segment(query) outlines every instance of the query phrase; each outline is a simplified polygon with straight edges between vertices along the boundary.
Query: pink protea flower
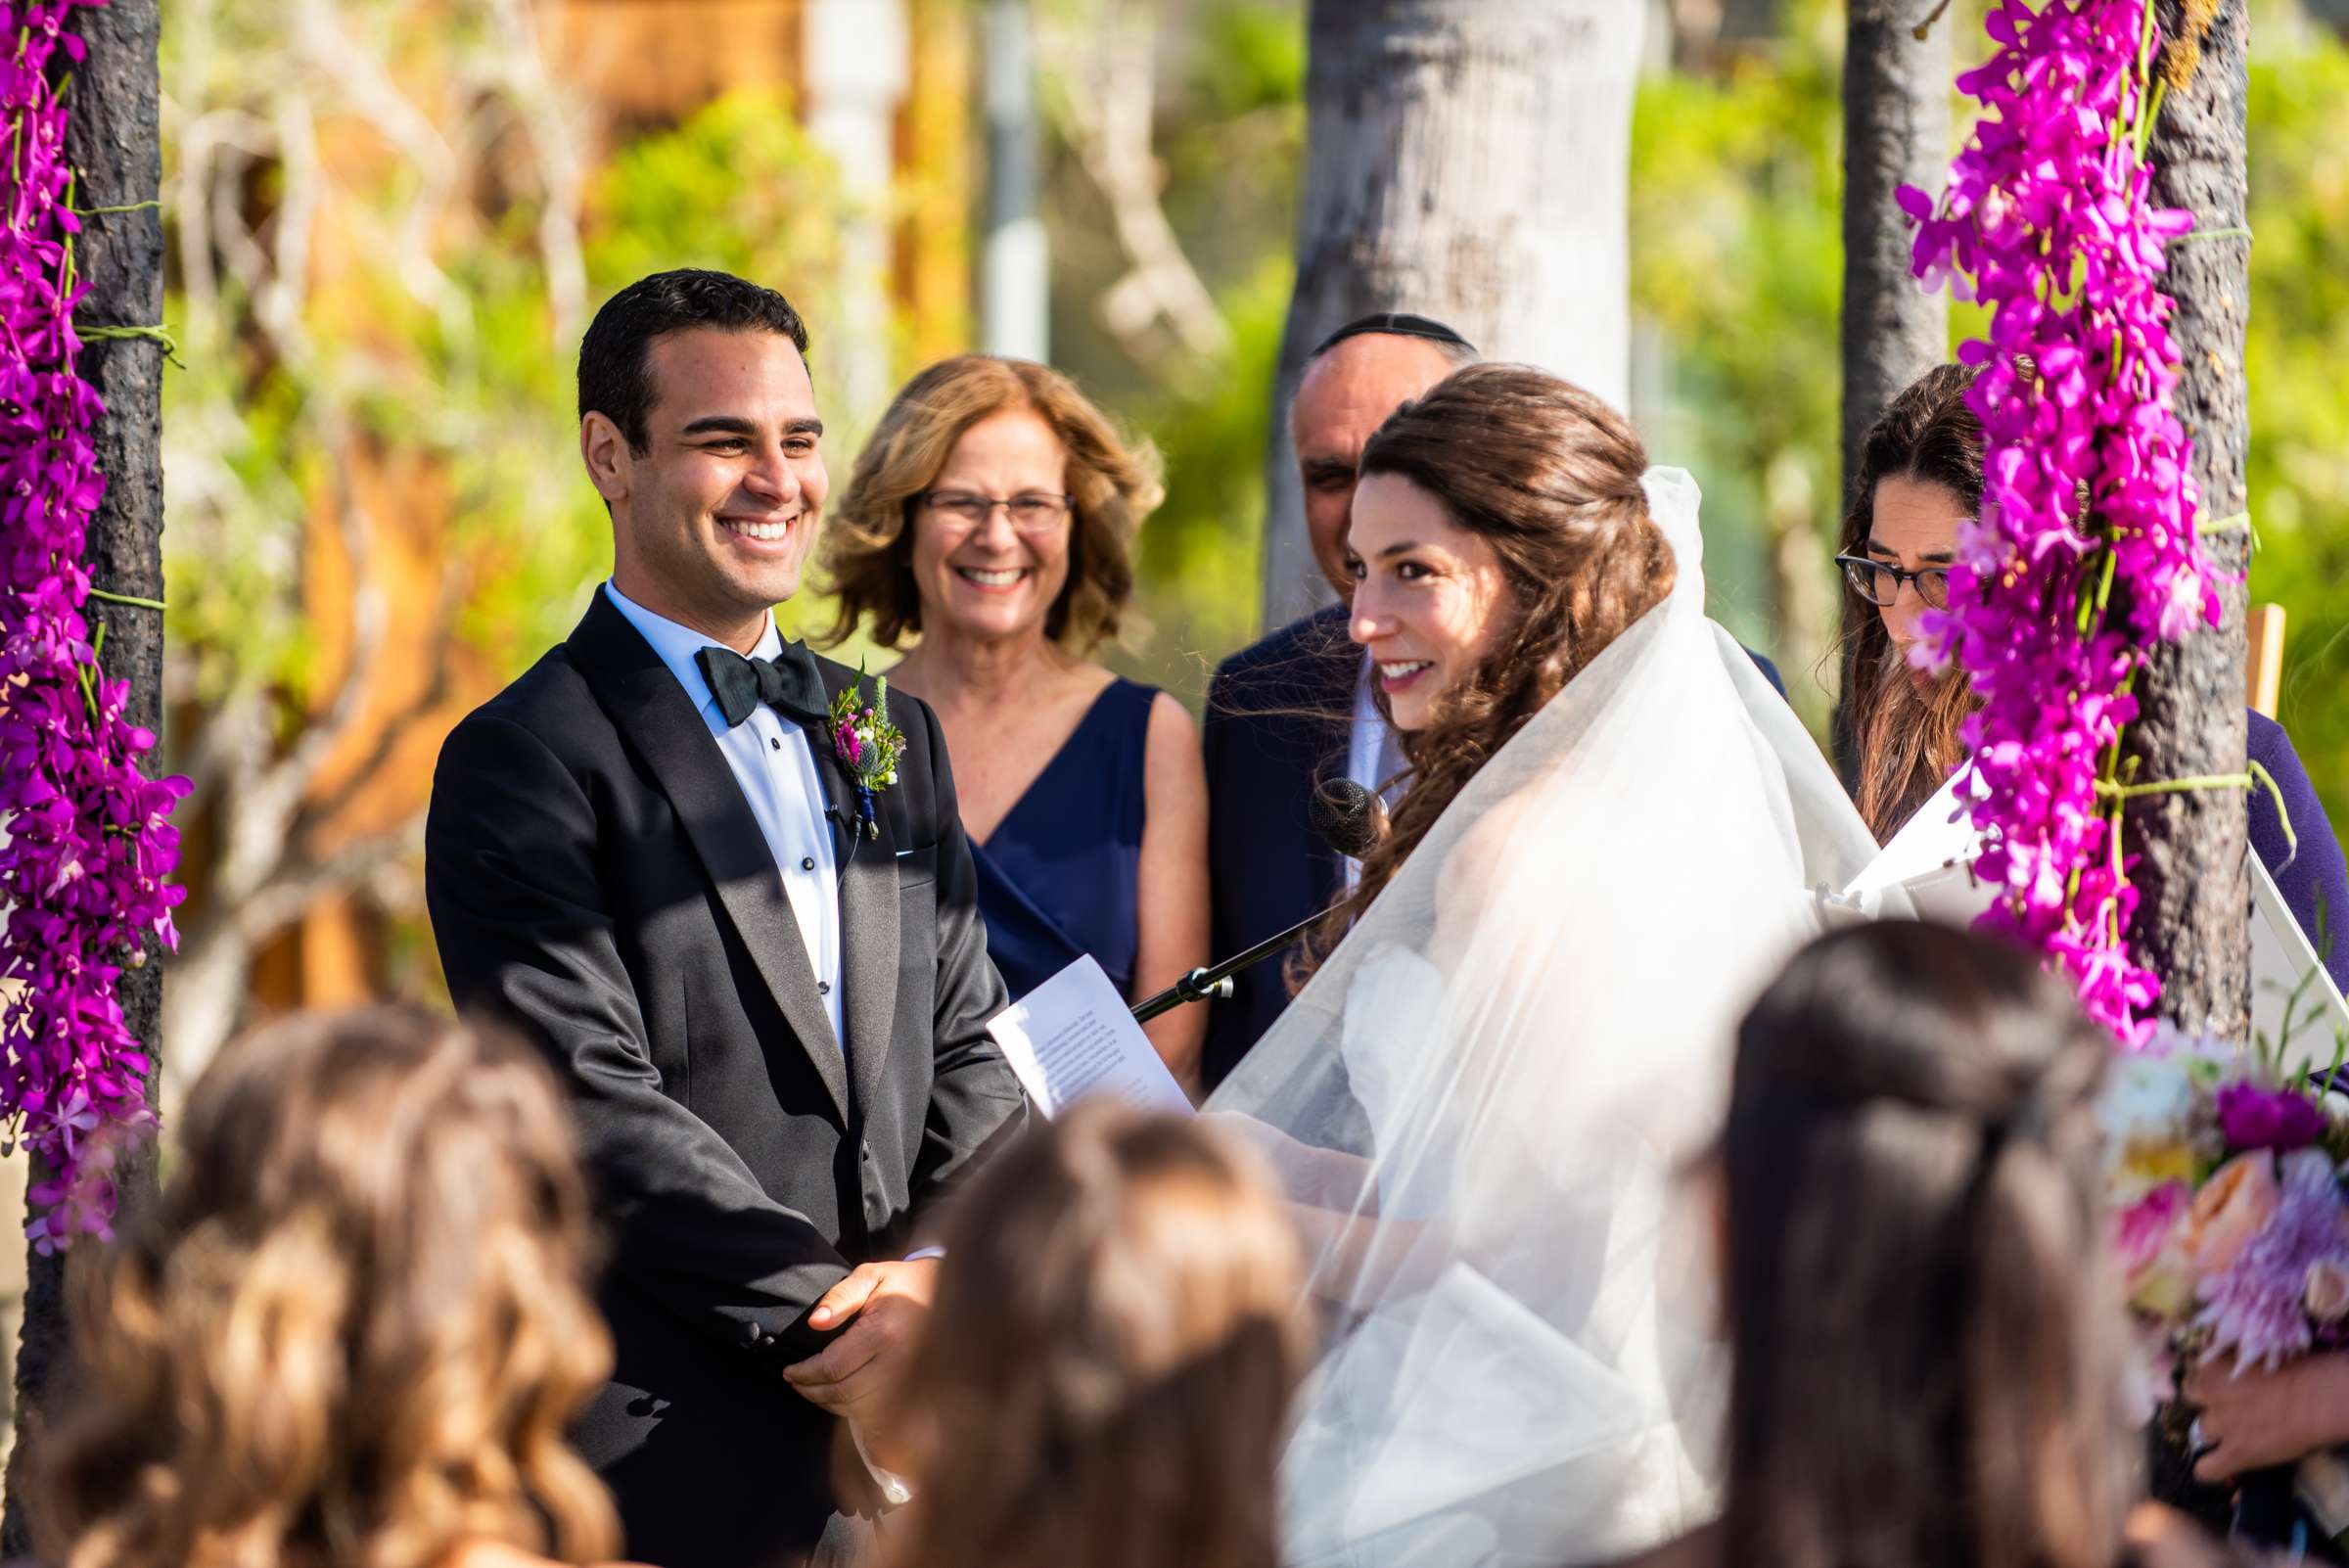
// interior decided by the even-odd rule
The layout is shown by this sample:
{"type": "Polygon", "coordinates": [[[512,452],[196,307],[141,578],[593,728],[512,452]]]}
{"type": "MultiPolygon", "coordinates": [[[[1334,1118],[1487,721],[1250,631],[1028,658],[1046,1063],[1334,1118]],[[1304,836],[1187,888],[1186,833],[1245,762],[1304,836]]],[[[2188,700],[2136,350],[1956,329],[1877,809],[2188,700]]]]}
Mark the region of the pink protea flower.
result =
{"type": "Polygon", "coordinates": [[[2156,1187],[2121,1214],[2117,1222],[2117,1250],[2122,1264],[2125,1292],[2133,1305],[2163,1317],[2173,1316],[2192,1302],[2193,1277],[2184,1243],[2185,1222],[2191,1205],[2192,1189],[2184,1180],[2173,1180],[2156,1187]]]}

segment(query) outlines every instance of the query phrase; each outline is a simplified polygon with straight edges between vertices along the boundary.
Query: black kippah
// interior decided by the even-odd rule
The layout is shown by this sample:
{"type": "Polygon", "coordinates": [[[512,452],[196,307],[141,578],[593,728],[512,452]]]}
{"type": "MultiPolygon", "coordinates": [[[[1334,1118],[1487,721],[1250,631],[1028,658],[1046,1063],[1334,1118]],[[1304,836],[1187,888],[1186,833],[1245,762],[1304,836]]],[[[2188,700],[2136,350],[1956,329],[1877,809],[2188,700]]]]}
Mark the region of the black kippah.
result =
{"type": "Polygon", "coordinates": [[[1417,338],[1458,348],[1472,354],[1477,352],[1475,346],[1451,327],[1425,316],[1405,312],[1377,312],[1355,319],[1334,332],[1313,348],[1308,359],[1318,358],[1343,342],[1363,335],[1388,335],[1417,338]]]}

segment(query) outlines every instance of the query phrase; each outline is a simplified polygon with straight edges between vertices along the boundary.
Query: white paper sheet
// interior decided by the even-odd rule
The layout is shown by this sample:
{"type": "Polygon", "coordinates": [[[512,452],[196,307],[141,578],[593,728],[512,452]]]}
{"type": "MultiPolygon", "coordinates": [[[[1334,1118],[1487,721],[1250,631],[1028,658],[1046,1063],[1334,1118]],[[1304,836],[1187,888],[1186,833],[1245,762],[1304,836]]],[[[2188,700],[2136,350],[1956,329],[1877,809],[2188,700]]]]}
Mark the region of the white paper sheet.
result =
{"type": "MultiPolygon", "coordinates": [[[[1966,818],[1955,819],[1960,782],[1971,776],[1962,771],[1911,818],[1842,893],[1823,900],[1847,918],[1906,913],[1893,890],[1899,890],[1920,917],[1951,924],[1969,924],[1990,902],[1995,891],[1972,878],[1971,862],[1981,850],[1981,837],[1966,818]]],[[[2285,1044],[2285,1066],[2329,1067],[2337,1034],[2349,1031],[2349,1008],[2322,965],[2308,935],[2300,930],[2264,864],[2253,855],[2249,865],[2253,1032],[2273,1044],[2285,1044]],[[2302,988],[2291,1010],[2292,1037],[2283,1039],[2284,1012],[2296,987],[2302,988]]]]}
{"type": "Polygon", "coordinates": [[[988,1026],[1035,1106],[1055,1119],[1066,1107],[1093,1094],[1109,1093],[1153,1110],[1190,1112],[1190,1103],[1131,1016],[1130,1009],[1095,960],[1088,955],[1077,960],[994,1018],[988,1026]]]}

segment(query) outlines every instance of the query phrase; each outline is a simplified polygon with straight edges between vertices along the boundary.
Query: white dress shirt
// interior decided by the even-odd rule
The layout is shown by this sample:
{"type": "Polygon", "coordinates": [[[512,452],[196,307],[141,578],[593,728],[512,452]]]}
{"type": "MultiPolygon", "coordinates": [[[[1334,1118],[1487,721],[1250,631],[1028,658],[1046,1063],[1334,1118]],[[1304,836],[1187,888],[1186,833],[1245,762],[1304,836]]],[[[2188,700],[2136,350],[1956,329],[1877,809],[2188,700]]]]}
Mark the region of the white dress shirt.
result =
{"type": "MultiPolygon", "coordinates": [[[[616,609],[639,631],[678,681],[708,726],[738,784],[774,859],[808,956],[838,1042],[843,1039],[839,905],[833,840],[825,815],[826,797],[806,732],[763,702],[739,725],[730,728],[694,657],[705,646],[723,646],[714,639],[638,606],[608,581],[602,587],[616,609]]],[[[772,660],[782,651],[782,639],[770,616],[752,657],[772,660]]]]}
{"type": "MultiPolygon", "coordinates": [[[[1397,738],[1376,705],[1373,686],[1375,664],[1369,652],[1365,649],[1358,680],[1350,733],[1347,777],[1372,793],[1379,793],[1383,783],[1399,774],[1405,764],[1397,738]]],[[[1351,891],[1359,881],[1360,862],[1351,857],[1342,857],[1346,887],[1351,891]]]]}

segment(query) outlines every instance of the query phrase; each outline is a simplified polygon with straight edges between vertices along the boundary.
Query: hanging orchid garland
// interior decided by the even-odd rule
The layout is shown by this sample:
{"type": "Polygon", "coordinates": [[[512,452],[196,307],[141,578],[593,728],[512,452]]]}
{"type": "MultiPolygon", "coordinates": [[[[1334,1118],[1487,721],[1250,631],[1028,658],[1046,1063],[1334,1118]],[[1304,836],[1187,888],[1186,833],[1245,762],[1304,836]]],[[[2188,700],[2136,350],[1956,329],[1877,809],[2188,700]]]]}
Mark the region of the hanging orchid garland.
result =
{"type": "Polygon", "coordinates": [[[64,158],[66,63],[80,62],[83,44],[63,28],[77,0],[0,2],[0,97],[7,138],[0,182],[6,226],[0,242],[0,1121],[45,1163],[50,1178],[33,1186],[30,1234],[43,1251],[68,1244],[76,1233],[106,1235],[115,1201],[109,1171],[122,1135],[152,1127],[143,1082],[150,1061],[124,1020],[115,991],[123,967],[145,963],[148,937],[175,945],[169,911],[183,892],[165,881],[177,861],[177,835],[167,819],[187,781],[146,779],[138,764],[157,737],[124,719],[127,683],[107,678],[97,661],[106,626],[90,627],[83,611],[93,597],[150,615],[161,607],[94,591],[82,563],[88,525],[104,491],[90,436],[105,407],[75,367],[83,337],[75,332],[73,176],[64,158]]]}
{"type": "Polygon", "coordinates": [[[1974,294],[1992,309],[1988,340],[1962,344],[1959,358],[1981,369],[1967,396],[1983,425],[1987,451],[1980,517],[1961,530],[1948,611],[1927,615],[1919,656],[1963,670],[1982,703],[1964,732],[1981,793],[1972,816],[1990,842],[1976,869],[2004,892],[1980,922],[2048,954],[2069,973],[2089,1013],[2133,1046],[2145,1038],[2159,980],[2131,959],[2125,938],[2138,900],[2123,841],[2123,808],[2131,796],[2186,784],[2133,781],[2122,756],[2121,731],[2138,714],[2132,690],[2148,645],[2219,621],[2220,601],[2197,535],[2188,440],[2170,407],[2180,357],[2166,326],[2173,304],[2158,289],[2166,243],[2191,228],[2190,214],[2151,207],[2145,147],[2160,99],[2151,0],[1999,0],[1985,20],[1998,52],[1957,82],[1984,111],[1938,205],[1911,186],[1898,198],[1917,228],[1912,265],[1925,284],[1974,294]]]}

